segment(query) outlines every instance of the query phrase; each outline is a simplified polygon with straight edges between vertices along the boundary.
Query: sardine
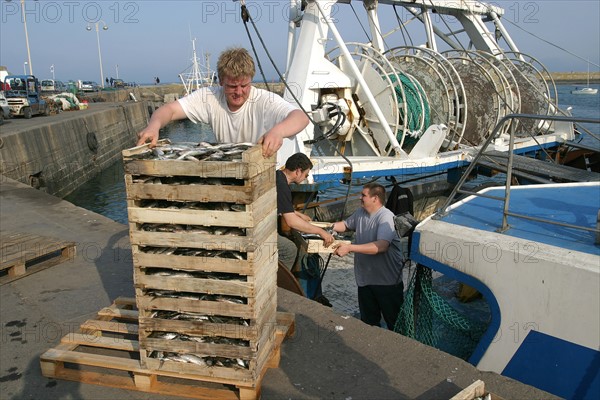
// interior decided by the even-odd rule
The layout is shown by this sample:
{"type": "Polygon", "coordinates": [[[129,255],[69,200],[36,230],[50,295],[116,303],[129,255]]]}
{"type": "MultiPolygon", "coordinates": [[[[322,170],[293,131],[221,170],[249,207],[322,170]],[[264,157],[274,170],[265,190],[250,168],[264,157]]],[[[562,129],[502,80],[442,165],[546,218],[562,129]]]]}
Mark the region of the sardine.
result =
{"type": "Polygon", "coordinates": [[[191,363],[202,366],[207,366],[207,365],[203,358],[200,357],[196,355],[190,354],[180,354],[179,357],[188,362],[191,363]]]}

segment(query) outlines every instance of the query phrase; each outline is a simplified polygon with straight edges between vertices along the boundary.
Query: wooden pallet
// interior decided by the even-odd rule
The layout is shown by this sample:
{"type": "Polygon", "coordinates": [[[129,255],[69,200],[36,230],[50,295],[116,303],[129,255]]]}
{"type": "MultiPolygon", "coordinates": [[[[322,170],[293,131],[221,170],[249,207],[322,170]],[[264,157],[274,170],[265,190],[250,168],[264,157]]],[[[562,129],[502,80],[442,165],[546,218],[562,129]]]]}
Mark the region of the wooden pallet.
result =
{"type": "Polygon", "coordinates": [[[76,247],[74,242],[69,242],[54,238],[32,234],[16,232],[2,232],[0,236],[1,249],[0,250],[0,284],[5,284],[52,266],[59,264],[65,261],[74,259],[75,255],[76,247]]]}
{"type": "Polygon", "coordinates": [[[77,333],[71,333],[63,337],[60,344],[44,353],[40,358],[43,375],[50,378],[61,379],[131,390],[200,399],[256,399],[260,397],[261,383],[267,368],[277,368],[279,364],[281,343],[287,337],[293,335],[295,327],[294,314],[281,312],[277,313],[277,323],[274,347],[269,360],[256,381],[242,381],[167,371],[145,369],[141,365],[139,358],[138,325],[138,313],[134,299],[121,297],[116,299],[112,305],[99,311],[95,319],[84,322],[77,333]]]}

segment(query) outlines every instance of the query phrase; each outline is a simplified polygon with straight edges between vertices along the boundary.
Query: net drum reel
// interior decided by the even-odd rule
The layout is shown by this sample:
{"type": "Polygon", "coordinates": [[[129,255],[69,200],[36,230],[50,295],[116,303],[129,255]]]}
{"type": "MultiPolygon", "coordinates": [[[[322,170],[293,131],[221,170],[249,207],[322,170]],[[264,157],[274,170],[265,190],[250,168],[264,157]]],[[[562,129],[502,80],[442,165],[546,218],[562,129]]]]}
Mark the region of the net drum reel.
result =
{"type": "Polygon", "coordinates": [[[450,62],[436,51],[426,48],[410,46],[403,46],[390,49],[384,54],[397,69],[410,73],[420,84],[427,96],[429,104],[431,124],[443,124],[448,127],[446,140],[442,146],[442,150],[453,149],[464,133],[467,108],[465,101],[465,91],[459,76],[450,62]]]}
{"type": "MultiPolygon", "coordinates": [[[[500,119],[511,113],[518,113],[520,100],[515,94],[513,87],[517,84],[509,80],[502,70],[491,61],[492,55],[484,51],[450,50],[442,54],[457,65],[461,71],[463,82],[469,82],[470,97],[474,106],[470,110],[473,124],[470,128],[468,137],[465,145],[478,145],[489,136],[500,119]]],[[[502,133],[508,132],[509,126],[502,126],[502,133]]]]}
{"type": "MultiPolygon", "coordinates": [[[[526,54],[517,52],[505,52],[501,61],[511,70],[519,88],[521,100],[521,113],[526,114],[553,115],[558,111],[558,106],[555,100],[558,98],[556,86],[548,70],[535,58],[526,54]]],[[[539,121],[527,119],[520,122],[519,128],[516,132],[516,137],[528,137],[532,134],[545,134],[549,132],[550,124],[543,121],[539,121]]]]}
{"type": "Polygon", "coordinates": [[[485,63],[482,57],[473,52],[452,51],[442,53],[453,65],[459,74],[465,88],[466,96],[469,112],[464,134],[460,143],[469,146],[476,146],[482,143],[491,133],[498,121],[505,115],[505,111],[501,95],[504,91],[502,79],[496,71],[488,72],[489,63],[485,63]]]}

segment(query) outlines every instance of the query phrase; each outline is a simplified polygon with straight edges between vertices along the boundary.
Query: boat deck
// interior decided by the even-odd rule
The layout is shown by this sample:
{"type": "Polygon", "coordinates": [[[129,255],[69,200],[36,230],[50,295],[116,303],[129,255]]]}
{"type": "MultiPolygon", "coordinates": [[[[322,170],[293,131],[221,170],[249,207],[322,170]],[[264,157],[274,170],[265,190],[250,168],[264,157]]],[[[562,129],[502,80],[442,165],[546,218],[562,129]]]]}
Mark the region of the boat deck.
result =
{"type": "MultiPolygon", "coordinates": [[[[560,184],[520,186],[511,188],[509,211],[536,218],[552,219],[558,222],[591,228],[597,228],[600,208],[600,183],[585,183],[581,184],[560,184]]],[[[563,247],[575,251],[596,255],[600,255],[600,245],[594,243],[597,235],[593,232],[509,216],[508,220],[509,228],[504,234],[523,239],[563,247]]],[[[476,196],[472,196],[450,207],[448,213],[439,219],[454,224],[490,232],[498,230],[502,223],[503,202],[493,199],[476,196]]],[[[504,187],[488,188],[481,192],[491,196],[504,197],[505,191],[504,187]]]]}

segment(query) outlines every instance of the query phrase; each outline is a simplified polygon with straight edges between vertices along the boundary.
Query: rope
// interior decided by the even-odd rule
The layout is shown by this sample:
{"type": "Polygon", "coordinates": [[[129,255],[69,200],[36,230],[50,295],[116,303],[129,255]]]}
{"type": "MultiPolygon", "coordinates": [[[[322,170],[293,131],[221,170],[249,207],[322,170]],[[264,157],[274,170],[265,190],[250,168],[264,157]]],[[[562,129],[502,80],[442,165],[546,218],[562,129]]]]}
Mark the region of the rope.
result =
{"type": "Polygon", "coordinates": [[[350,4],[350,6],[355,16],[357,21],[361,27],[369,43],[370,41],[371,43],[371,39],[363,25],[362,22],[358,16],[352,4],[350,4]]]}
{"type": "Polygon", "coordinates": [[[241,8],[241,17],[244,23],[244,26],[248,36],[254,55],[262,77],[268,91],[270,91],[270,88],[263,70],[253,41],[249,30],[247,24],[248,20],[251,20],[253,25],[255,25],[248,11],[244,1],[242,1],[241,8]]]}
{"type": "MultiPolygon", "coordinates": [[[[422,86],[402,73],[388,75],[389,79],[395,84],[394,88],[397,100],[399,104],[403,102],[402,89],[405,95],[405,101],[407,105],[407,115],[404,115],[403,107],[399,107],[400,113],[400,118],[404,121],[404,125],[407,126],[413,137],[421,136],[423,128],[430,125],[430,108],[426,98],[425,93],[422,86]],[[400,84],[397,80],[398,76],[400,79],[400,84]]],[[[402,132],[398,132],[398,142],[402,139],[402,132]]]]}

